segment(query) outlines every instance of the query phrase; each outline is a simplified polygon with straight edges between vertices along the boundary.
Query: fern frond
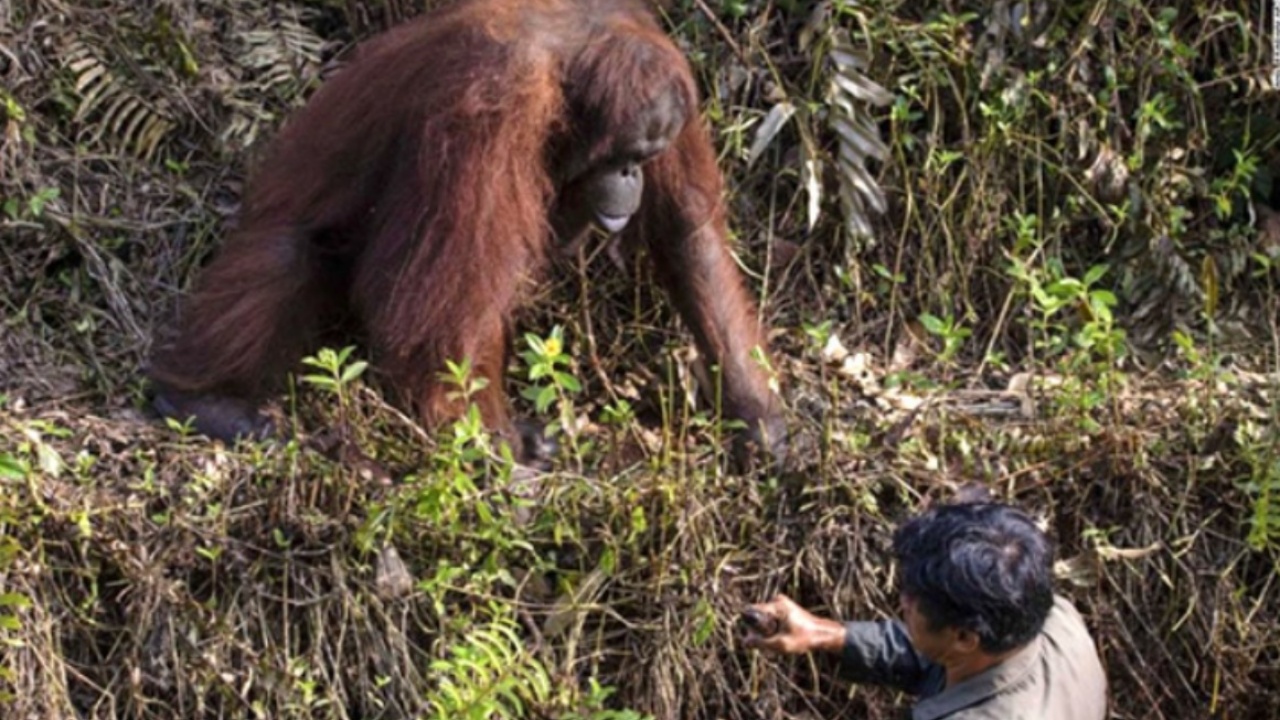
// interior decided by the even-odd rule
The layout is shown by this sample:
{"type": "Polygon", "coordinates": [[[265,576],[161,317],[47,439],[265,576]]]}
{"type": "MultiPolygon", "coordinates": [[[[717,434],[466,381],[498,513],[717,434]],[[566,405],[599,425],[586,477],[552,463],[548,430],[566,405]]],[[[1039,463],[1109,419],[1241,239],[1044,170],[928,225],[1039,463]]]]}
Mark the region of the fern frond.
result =
{"type": "Polygon", "coordinates": [[[881,107],[892,101],[892,94],[864,75],[866,64],[844,30],[833,28],[831,48],[827,56],[832,66],[832,78],[828,95],[831,108],[829,122],[837,137],[836,166],[838,170],[840,198],[847,232],[853,238],[873,239],[874,234],[869,213],[883,214],[888,209],[884,192],[866,166],[868,158],[883,162],[888,159],[889,151],[872,120],[863,108],[866,103],[881,107]]]}
{"type": "Polygon", "coordinates": [[[148,162],[176,125],[163,97],[139,90],[147,83],[113,70],[111,48],[106,42],[91,35],[69,41],[65,55],[65,68],[71,73],[76,101],[74,120],[81,125],[81,140],[90,146],[99,145],[129,153],[148,162]]]}
{"type": "Polygon", "coordinates": [[[433,661],[429,668],[438,675],[436,695],[433,699],[431,717],[440,720],[463,718],[486,720],[498,718],[516,718],[525,716],[527,705],[546,703],[551,696],[551,683],[549,674],[541,662],[526,650],[510,618],[500,617],[487,625],[473,628],[464,640],[450,648],[446,657],[433,661]]]}
{"type": "Polygon", "coordinates": [[[256,78],[251,87],[260,92],[277,91],[281,89],[291,92],[300,91],[308,81],[313,69],[319,65],[325,41],[304,24],[306,10],[278,8],[270,12],[268,24],[243,32],[239,38],[244,47],[239,60],[240,66],[250,71],[249,75],[256,78]]]}

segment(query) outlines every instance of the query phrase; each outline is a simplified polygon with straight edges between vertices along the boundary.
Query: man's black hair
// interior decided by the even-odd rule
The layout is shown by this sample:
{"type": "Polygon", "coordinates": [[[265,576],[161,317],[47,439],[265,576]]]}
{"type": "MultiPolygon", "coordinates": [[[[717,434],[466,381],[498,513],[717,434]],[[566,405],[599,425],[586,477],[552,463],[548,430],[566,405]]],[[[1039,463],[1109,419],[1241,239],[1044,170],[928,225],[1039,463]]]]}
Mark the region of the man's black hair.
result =
{"type": "Polygon", "coordinates": [[[894,550],[900,564],[903,592],[913,599],[932,630],[947,628],[966,629],[978,634],[983,651],[996,654],[1022,646],[1038,635],[1053,603],[1052,578],[1053,549],[1047,539],[1027,515],[1007,505],[991,503],[970,503],[935,507],[905,523],[894,535],[894,550]]]}

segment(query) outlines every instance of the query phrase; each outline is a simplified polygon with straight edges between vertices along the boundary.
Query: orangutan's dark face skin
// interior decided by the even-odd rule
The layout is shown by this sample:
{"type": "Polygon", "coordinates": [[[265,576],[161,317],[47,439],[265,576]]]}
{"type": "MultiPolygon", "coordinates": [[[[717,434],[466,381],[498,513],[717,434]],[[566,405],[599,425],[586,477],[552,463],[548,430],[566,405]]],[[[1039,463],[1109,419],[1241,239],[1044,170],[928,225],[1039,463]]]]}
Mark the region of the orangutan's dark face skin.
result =
{"type": "Polygon", "coordinates": [[[591,165],[584,156],[586,149],[570,156],[565,173],[566,181],[557,204],[562,210],[556,214],[555,223],[557,234],[562,241],[571,240],[590,224],[611,235],[621,232],[640,207],[644,190],[644,163],[659,155],[669,148],[685,123],[687,115],[680,97],[674,93],[668,93],[660,98],[635,120],[633,127],[619,134],[609,155],[591,165]]]}

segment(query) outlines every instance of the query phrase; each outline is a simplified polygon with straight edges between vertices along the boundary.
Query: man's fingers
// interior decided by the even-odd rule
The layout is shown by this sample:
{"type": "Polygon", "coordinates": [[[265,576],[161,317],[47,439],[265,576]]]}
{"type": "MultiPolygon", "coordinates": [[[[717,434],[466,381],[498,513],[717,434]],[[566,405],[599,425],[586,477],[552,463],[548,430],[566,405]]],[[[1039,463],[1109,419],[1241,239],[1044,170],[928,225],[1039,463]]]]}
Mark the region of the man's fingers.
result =
{"type": "Polygon", "coordinates": [[[743,645],[750,649],[775,653],[780,651],[780,643],[778,638],[774,637],[766,637],[754,632],[751,632],[743,637],[743,645]]]}
{"type": "Polygon", "coordinates": [[[741,613],[740,621],[746,631],[764,637],[775,635],[780,631],[783,625],[782,618],[766,606],[755,605],[747,608],[741,613]]]}
{"type": "Polygon", "coordinates": [[[797,638],[792,637],[796,629],[790,621],[797,607],[787,595],[778,594],[768,601],[747,606],[741,614],[738,621],[742,630],[742,641],[745,647],[768,652],[785,654],[797,652],[797,638]]]}
{"type": "Polygon", "coordinates": [[[794,639],[784,635],[779,635],[771,637],[761,637],[757,635],[749,639],[744,640],[744,644],[749,648],[754,650],[772,654],[795,654],[799,651],[794,639]]]}

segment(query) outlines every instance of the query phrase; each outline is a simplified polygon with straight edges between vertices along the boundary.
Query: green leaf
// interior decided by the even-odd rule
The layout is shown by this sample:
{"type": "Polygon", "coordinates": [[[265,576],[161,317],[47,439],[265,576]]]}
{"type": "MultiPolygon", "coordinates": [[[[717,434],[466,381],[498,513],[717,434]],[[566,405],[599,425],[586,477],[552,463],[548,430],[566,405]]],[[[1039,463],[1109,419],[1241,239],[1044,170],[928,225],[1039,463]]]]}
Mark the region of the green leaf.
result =
{"type": "Polygon", "coordinates": [[[647,530],[647,519],[643,506],[637,506],[632,510],[631,525],[631,529],[634,534],[641,534],[647,530]]]}
{"type": "Polygon", "coordinates": [[[5,593],[0,595],[0,607],[11,607],[20,609],[24,609],[30,607],[32,603],[27,596],[17,593],[5,593]]]}
{"type": "Polygon", "coordinates": [[[1212,256],[1206,254],[1202,260],[1200,278],[1205,294],[1205,315],[1211,318],[1215,315],[1219,300],[1219,276],[1216,264],[1212,256]]]}
{"type": "Polygon", "coordinates": [[[1077,295],[1084,287],[1081,282],[1073,278],[1064,278],[1050,283],[1046,288],[1049,293],[1056,297],[1068,297],[1077,295]]]}
{"type": "Polygon", "coordinates": [[[38,465],[41,471],[46,475],[55,478],[60,476],[65,465],[62,459],[55,449],[48,445],[42,443],[37,446],[38,465]]]}
{"type": "Polygon", "coordinates": [[[1118,304],[1118,300],[1113,292],[1107,290],[1098,289],[1091,292],[1091,296],[1095,303],[1101,303],[1108,307],[1113,307],[1118,304]]]}
{"type": "Polygon", "coordinates": [[[1095,265],[1089,269],[1085,276],[1084,283],[1086,285],[1092,285],[1102,278],[1107,273],[1110,268],[1106,265],[1095,265]]]}
{"type": "Polygon", "coordinates": [[[341,375],[341,381],[343,384],[348,383],[361,375],[366,370],[368,363],[364,361],[358,361],[348,365],[341,375]]]}
{"type": "Polygon", "coordinates": [[[617,559],[615,551],[612,547],[606,547],[602,553],[598,563],[597,568],[607,576],[613,575],[616,569],[616,563],[617,559]]]}
{"type": "Polygon", "coordinates": [[[542,356],[546,354],[546,349],[543,340],[535,334],[531,333],[527,333],[525,336],[525,340],[530,349],[539,356],[542,356]]]}
{"type": "Polygon", "coordinates": [[[715,620],[715,616],[710,607],[705,600],[700,600],[697,607],[695,609],[695,613],[698,618],[698,623],[693,636],[693,642],[695,647],[699,647],[704,646],[714,631],[716,625],[715,620]]]}
{"type": "Polygon", "coordinates": [[[919,319],[929,333],[938,335],[945,334],[946,328],[944,324],[940,319],[933,315],[928,313],[923,313],[919,319]]]}
{"type": "Polygon", "coordinates": [[[32,216],[37,218],[41,216],[46,205],[50,201],[57,198],[60,194],[59,188],[47,188],[37,192],[34,196],[29,199],[28,205],[32,216]]]}
{"type": "Polygon", "coordinates": [[[544,412],[556,398],[556,390],[554,386],[547,386],[539,392],[535,402],[535,406],[539,412],[544,412]]]}
{"type": "Polygon", "coordinates": [[[8,453],[0,454],[0,479],[22,479],[26,477],[27,471],[27,466],[22,460],[8,453]]]}

